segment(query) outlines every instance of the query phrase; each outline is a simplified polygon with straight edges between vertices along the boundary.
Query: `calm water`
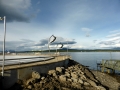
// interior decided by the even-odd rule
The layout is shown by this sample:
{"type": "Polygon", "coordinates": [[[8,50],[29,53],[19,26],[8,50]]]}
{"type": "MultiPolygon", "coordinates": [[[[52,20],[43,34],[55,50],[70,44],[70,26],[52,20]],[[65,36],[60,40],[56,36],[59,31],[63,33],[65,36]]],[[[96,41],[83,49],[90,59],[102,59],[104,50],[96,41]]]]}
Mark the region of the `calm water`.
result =
{"type": "Polygon", "coordinates": [[[72,57],[73,60],[75,60],[80,63],[87,66],[90,66],[91,69],[96,69],[97,67],[96,63],[101,61],[103,59],[115,59],[120,60],[120,52],[69,52],[69,53],[72,57]]]}

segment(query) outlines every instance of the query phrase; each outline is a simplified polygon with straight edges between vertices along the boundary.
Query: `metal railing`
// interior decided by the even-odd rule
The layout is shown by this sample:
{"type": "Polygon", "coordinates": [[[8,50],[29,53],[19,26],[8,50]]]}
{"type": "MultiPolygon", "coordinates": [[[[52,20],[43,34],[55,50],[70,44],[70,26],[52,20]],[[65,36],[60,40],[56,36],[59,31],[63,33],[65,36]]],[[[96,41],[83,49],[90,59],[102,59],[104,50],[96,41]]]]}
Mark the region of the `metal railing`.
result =
{"type": "Polygon", "coordinates": [[[102,63],[102,67],[111,69],[120,71],[120,60],[104,60],[103,58],[101,65],[102,63]]]}

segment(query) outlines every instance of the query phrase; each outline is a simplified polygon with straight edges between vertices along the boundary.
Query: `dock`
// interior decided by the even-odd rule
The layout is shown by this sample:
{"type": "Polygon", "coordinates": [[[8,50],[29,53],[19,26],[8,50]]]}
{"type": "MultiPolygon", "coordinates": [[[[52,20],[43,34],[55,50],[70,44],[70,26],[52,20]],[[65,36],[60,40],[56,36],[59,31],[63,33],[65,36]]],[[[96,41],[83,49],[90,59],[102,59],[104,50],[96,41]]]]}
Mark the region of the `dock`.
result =
{"type": "Polygon", "coordinates": [[[100,62],[102,63],[97,63],[97,67],[100,67],[100,69],[102,72],[107,71],[109,73],[115,73],[116,69],[118,71],[120,71],[120,60],[106,60],[104,59],[100,62]]]}
{"type": "MultiPolygon", "coordinates": [[[[1,77],[5,77],[0,80],[1,81],[3,82],[3,86],[4,88],[8,88],[13,85],[14,85],[15,82],[20,79],[21,80],[26,80],[30,78],[31,78],[31,73],[34,71],[38,71],[36,72],[44,74],[48,73],[48,71],[56,68],[57,67],[67,67],[68,63],[71,58],[69,55],[56,55],[58,56],[54,55],[26,55],[28,56],[24,55],[6,55],[4,66],[4,76],[0,73],[0,77],[1,77]],[[8,82],[9,81],[11,82],[8,82]]],[[[2,65],[3,63],[2,56],[1,54],[0,61],[0,71],[1,73],[2,71],[3,65],[2,65]]]]}

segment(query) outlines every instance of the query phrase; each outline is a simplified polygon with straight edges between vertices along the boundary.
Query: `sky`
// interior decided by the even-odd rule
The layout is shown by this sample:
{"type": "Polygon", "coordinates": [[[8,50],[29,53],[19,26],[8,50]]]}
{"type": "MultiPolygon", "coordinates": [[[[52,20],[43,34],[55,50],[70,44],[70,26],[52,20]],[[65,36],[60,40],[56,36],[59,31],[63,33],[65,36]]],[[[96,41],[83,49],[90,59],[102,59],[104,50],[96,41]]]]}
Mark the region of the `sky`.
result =
{"type": "MultiPolygon", "coordinates": [[[[6,16],[6,45],[5,43],[6,50],[14,50],[18,51],[31,50],[44,50],[48,49],[48,41],[52,39],[51,37],[53,34],[56,38],[55,42],[49,44],[51,49],[60,48],[57,46],[60,42],[64,44],[63,48],[80,49],[104,49],[120,47],[120,0],[0,0],[0,17],[2,17],[6,16]]],[[[4,30],[4,20],[0,20],[0,51],[2,51],[3,44],[4,30]]]]}

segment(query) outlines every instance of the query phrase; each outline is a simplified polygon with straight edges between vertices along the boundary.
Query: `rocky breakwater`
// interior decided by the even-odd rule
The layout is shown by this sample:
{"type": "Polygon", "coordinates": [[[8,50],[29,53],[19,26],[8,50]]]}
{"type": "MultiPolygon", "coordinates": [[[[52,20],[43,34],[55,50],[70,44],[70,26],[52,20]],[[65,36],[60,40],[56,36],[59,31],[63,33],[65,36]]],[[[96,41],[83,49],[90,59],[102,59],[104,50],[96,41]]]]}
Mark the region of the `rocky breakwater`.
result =
{"type": "Polygon", "coordinates": [[[54,70],[49,70],[48,73],[49,74],[43,75],[37,72],[36,71],[32,72],[32,78],[29,79],[24,82],[21,83],[21,85],[23,88],[23,90],[109,90],[101,84],[95,77],[91,71],[86,67],[82,65],[77,63],[78,64],[70,65],[70,66],[66,68],[62,67],[56,67],[56,69],[54,70]]]}

